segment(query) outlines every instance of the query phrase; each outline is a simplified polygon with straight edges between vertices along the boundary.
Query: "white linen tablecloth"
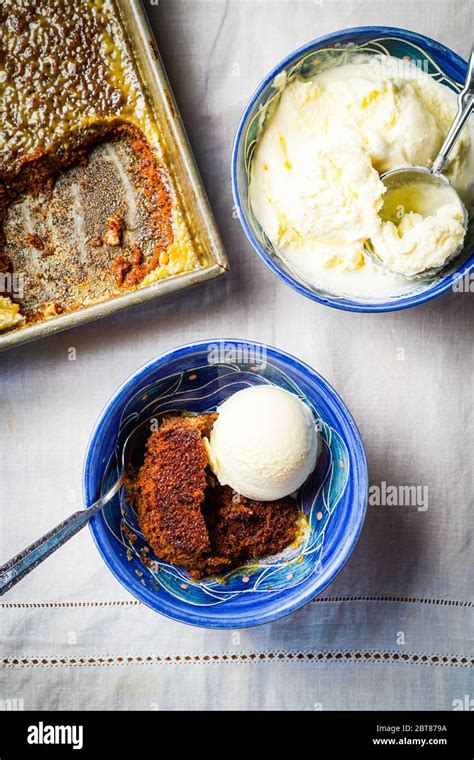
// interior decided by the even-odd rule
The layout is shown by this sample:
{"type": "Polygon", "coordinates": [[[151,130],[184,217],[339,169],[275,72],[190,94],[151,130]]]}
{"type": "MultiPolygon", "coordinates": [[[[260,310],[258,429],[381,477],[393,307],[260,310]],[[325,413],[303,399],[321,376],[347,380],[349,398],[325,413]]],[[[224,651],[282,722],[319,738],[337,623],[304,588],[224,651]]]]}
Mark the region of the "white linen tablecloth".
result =
{"type": "Polygon", "coordinates": [[[466,58],[472,41],[474,6],[470,0],[432,0],[429,4],[406,0],[247,0],[161,0],[146,5],[233,268],[226,277],[180,294],[0,355],[1,562],[6,560],[82,504],[81,481],[84,452],[97,415],[119,384],[142,363],[173,347],[192,340],[225,337],[260,340],[289,351],[315,367],[338,391],[355,417],[367,449],[371,484],[414,485],[429,489],[427,508],[369,506],[365,527],[349,563],[322,596],[288,618],[261,627],[240,631],[205,631],[170,621],[139,604],[122,588],[105,567],[86,528],[1,600],[1,698],[25,709],[372,709],[455,709],[474,697],[473,586],[473,386],[472,293],[452,293],[415,309],[382,315],[346,313],[310,302],[281,283],[251,251],[234,213],[230,185],[230,152],[236,124],[247,101],[264,74],[286,54],[312,38],[346,27],[374,24],[406,27],[436,38],[466,58]],[[69,347],[76,348],[76,361],[70,361],[69,347]]]}

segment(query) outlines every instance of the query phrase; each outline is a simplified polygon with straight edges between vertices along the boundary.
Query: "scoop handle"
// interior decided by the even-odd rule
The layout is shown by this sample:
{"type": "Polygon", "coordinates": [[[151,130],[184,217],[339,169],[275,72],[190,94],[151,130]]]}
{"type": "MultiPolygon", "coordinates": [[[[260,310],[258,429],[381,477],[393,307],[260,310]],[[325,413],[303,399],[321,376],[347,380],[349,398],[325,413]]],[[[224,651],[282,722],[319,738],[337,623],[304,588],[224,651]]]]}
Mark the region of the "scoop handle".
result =
{"type": "Polygon", "coordinates": [[[458,96],[458,109],[444,142],[437,157],[433,163],[432,172],[435,175],[441,174],[447,166],[451,152],[459,137],[466,122],[474,107],[474,45],[471,50],[471,54],[466,78],[464,86],[458,96]]]}

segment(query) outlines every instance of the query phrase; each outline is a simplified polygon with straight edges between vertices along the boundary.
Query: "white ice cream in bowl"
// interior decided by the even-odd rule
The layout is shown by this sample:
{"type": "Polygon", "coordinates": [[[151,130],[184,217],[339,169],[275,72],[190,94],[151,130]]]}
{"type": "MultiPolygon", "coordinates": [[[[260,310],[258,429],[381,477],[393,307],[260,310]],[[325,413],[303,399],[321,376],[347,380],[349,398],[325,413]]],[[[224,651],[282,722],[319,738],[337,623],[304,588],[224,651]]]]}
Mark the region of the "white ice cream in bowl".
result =
{"type": "MultiPolygon", "coordinates": [[[[248,237],[253,238],[253,228],[261,230],[260,240],[267,244],[269,264],[308,289],[344,300],[388,302],[430,288],[434,281],[415,283],[409,279],[413,272],[442,266],[463,243],[465,235],[463,205],[472,213],[474,197],[474,118],[470,118],[452,155],[447,175],[456,192],[429,206],[429,197],[420,212],[404,211],[401,203],[392,218],[383,213],[385,188],[380,175],[403,166],[432,166],[456,112],[456,92],[446,85],[448,79],[412,62],[386,53],[365,53],[364,44],[329,54],[315,50],[307,69],[300,60],[280,70],[270,84],[273,93],[246,124],[248,197],[248,214],[238,205],[248,237]],[[382,251],[387,270],[382,270],[367,253],[366,242],[382,251]]],[[[234,165],[234,195],[240,182],[234,165]]],[[[465,249],[459,256],[461,262],[467,258],[465,249]]]]}
{"type": "Polygon", "coordinates": [[[278,500],[295,492],[300,488],[315,468],[319,450],[319,436],[311,410],[292,393],[271,385],[256,385],[239,391],[225,400],[217,410],[219,416],[215,422],[207,446],[210,465],[221,485],[229,485],[239,494],[253,500],[264,501],[278,500]]]}

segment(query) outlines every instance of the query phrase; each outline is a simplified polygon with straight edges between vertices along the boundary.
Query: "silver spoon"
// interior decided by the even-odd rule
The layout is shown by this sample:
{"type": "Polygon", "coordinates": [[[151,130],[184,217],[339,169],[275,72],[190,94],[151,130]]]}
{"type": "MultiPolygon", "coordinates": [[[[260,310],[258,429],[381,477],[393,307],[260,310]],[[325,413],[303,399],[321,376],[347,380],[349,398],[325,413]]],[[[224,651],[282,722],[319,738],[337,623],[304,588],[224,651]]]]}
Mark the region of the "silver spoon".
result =
{"type": "MultiPolygon", "coordinates": [[[[449,162],[449,157],[468,119],[474,108],[474,46],[471,53],[468,69],[464,86],[458,96],[458,109],[444,142],[431,168],[420,166],[397,168],[382,174],[380,178],[386,187],[388,193],[400,189],[403,185],[417,183],[425,183],[443,189],[450,188],[460,203],[463,211],[463,222],[466,232],[468,227],[469,215],[457,192],[443,173],[449,162]]],[[[453,253],[440,267],[424,270],[413,275],[402,275],[407,279],[416,279],[434,275],[446,266],[448,262],[455,258],[462,251],[463,243],[453,253]]],[[[369,241],[366,242],[366,251],[369,256],[378,266],[390,271],[378,255],[369,241]]]]}
{"type": "Polygon", "coordinates": [[[111,500],[124,484],[127,473],[133,468],[137,469],[143,462],[146,441],[150,435],[152,422],[160,418],[158,414],[142,422],[132,430],[126,439],[122,449],[121,458],[121,470],[118,478],[108,491],[88,508],[77,511],[38,540],[0,567],[0,596],[4,594],[79,531],[96,514],[111,500]]]}

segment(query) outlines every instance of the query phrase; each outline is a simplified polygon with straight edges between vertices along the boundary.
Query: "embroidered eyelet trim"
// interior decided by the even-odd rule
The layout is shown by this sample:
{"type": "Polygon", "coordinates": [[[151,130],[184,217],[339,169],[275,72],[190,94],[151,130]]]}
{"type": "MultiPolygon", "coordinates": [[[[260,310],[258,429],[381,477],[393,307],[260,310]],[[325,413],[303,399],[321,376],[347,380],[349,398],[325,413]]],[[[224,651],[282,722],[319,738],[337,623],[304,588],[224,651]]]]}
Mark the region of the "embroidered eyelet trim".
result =
{"type": "MultiPolygon", "coordinates": [[[[385,595],[361,596],[342,595],[333,597],[317,597],[311,600],[311,603],[367,602],[385,602],[444,606],[470,608],[474,608],[474,601],[459,600],[416,597],[408,597],[385,595]]],[[[142,606],[142,603],[137,600],[113,600],[109,601],[93,601],[28,603],[0,603],[0,608],[5,609],[23,609],[40,608],[48,609],[59,608],[120,607],[142,606]]]]}
{"type": "Polygon", "coordinates": [[[69,657],[53,658],[49,657],[5,658],[1,661],[4,667],[77,667],[83,666],[88,667],[138,665],[188,665],[264,663],[273,662],[331,663],[335,662],[428,665],[459,667],[473,667],[474,657],[455,655],[404,653],[397,651],[374,651],[370,650],[348,651],[303,652],[289,651],[267,651],[248,653],[227,652],[216,654],[194,655],[189,654],[175,655],[158,655],[152,654],[144,656],[126,657],[117,656],[69,657]]]}
{"type": "Polygon", "coordinates": [[[446,599],[427,598],[419,597],[407,597],[388,595],[360,596],[356,596],[344,595],[346,596],[324,597],[317,597],[312,600],[313,603],[350,602],[390,602],[416,604],[447,606],[473,608],[474,606],[474,601],[470,601],[446,599]]]}

